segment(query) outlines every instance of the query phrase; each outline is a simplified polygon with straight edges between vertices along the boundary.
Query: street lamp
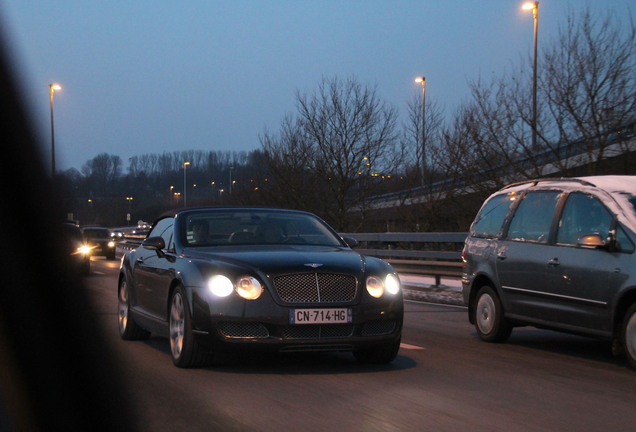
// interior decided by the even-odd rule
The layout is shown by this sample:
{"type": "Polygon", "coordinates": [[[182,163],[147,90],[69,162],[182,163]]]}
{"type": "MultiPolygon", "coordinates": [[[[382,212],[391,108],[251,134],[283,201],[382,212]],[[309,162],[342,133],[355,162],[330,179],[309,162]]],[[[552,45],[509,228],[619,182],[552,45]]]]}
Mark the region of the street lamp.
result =
{"type": "Polygon", "coordinates": [[[50,108],[51,130],[51,165],[52,169],[51,172],[53,178],[55,175],[55,151],[54,128],[54,94],[56,90],[62,90],[61,86],[57,84],[50,84],[49,89],[50,87],[50,108]]]}
{"type": "Polygon", "coordinates": [[[229,169],[229,194],[232,194],[232,187],[233,183],[232,178],[232,171],[234,167],[232,166],[230,166],[229,169]]]}
{"type": "Polygon", "coordinates": [[[425,110],[426,84],[426,77],[417,77],[414,82],[421,84],[422,93],[421,102],[421,115],[422,119],[421,132],[421,149],[422,153],[421,158],[421,181],[423,187],[426,168],[426,132],[425,127],[426,123],[425,110]]]}
{"type": "Polygon", "coordinates": [[[533,2],[527,2],[523,4],[522,9],[525,10],[532,10],[533,14],[534,28],[534,35],[533,42],[534,46],[533,51],[533,86],[532,109],[532,119],[531,123],[532,133],[532,146],[533,150],[536,150],[537,142],[537,59],[538,25],[538,10],[539,4],[538,0],[533,2]]]}
{"type": "Polygon", "coordinates": [[[128,211],[126,215],[126,219],[127,223],[130,223],[131,219],[131,206],[133,198],[134,197],[126,197],[126,199],[128,202],[128,211]]]}
{"type": "Polygon", "coordinates": [[[190,162],[184,162],[183,166],[184,170],[184,208],[187,207],[187,187],[186,178],[187,178],[186,174],[187,170],[187,166],[190,165],[190,162]]]}

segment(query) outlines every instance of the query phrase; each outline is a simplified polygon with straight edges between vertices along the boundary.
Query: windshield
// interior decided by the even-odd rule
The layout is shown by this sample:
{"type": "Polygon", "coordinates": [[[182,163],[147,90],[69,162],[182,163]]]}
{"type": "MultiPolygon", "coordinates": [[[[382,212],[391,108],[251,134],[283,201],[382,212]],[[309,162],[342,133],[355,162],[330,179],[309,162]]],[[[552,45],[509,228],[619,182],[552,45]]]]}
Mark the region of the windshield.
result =
{"type": "Polygon", "coordinates": [[[99,238],[109,238],[110,236],[110,232],[108,229],[104,228],[84,228],[83,233],[85,237],[90,239],[99,238]]]}
{"type": "Polygon", "coordinates": [[[302,213],[261,210],[211,210],[188,214],[185,219],[185,245],[190,246],[204,246],[254,244],[299,244],[341,246],[340,240],[321,220],[308,214],[302,213]]]}

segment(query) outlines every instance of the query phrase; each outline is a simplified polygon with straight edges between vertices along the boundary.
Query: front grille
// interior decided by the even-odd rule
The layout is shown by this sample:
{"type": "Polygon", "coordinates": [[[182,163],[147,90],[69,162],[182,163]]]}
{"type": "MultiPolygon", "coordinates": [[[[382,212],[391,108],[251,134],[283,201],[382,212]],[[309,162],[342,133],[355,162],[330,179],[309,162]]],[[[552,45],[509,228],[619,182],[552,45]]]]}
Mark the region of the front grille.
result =
{"type": "Polygon", "coordinates": [[[297,325],[293,326],[288,326],[283,328],[283,337],[286,339],[317,339],[334,338],[351,337],[353,333],[353,325],[297,325]]]}
{"type": "Polygon", "coordinates": [[[278,276],[273,279],[274,285],[277,292],[282,301],[289,303],[312,303],[349,302],[355,299],[357,288],[357,282],[355,277],[350,275],[323,273],[301,273],[278,276]]]}
{"type": "Polygon", "coordinates": [[[219,329],[222,335],[227,338],[265,338],[269,337],[269,331],[262,323],[249,323],[227,322],[221,322],[219,325],[219,329]]]}

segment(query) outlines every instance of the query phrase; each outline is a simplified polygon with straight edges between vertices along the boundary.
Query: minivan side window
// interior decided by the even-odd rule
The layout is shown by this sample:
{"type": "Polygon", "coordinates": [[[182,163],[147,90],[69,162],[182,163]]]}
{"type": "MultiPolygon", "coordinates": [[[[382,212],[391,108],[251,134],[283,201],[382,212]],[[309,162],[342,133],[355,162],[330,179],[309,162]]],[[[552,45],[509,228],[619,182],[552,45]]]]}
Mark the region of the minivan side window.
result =
{"type": "Polygon", "coordinates": [[[472,237],[487,238],[493,238],[499,236],[501,231],[503,222],[507,215],[511,206],[514,202],[515,192],[498,195],[492,197],[486,202],[480,211],[471,227],[470,233],[472,237]]]}
{"type": "Polygon", "coordinates": [[[517,208],[509,226],[507,237],[508,240],[547,243],[549,236],[554,212],[561,193],[558,191],[539,191],[527,193],[517,208]]]}
{"type": "Polygon", "coordinates": [[[574,192],[569,195],[560,220],[557,237],[557,243],[562,244],[577,245],[581,236],[592,234],[598,234],[604,239],[608,238],[611,227],[613,216],[597,198],[583,193],[574,192]]]}

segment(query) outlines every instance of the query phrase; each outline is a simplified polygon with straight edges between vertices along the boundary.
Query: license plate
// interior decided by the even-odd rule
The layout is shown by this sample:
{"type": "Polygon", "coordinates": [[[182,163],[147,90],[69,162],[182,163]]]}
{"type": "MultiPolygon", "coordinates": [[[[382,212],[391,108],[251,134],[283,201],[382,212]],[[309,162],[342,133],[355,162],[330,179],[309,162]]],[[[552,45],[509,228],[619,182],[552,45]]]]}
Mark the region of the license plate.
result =
{"type": "Polygon", "coordinates": [[[290,310],[290,324],[327,324],[348,323],[352,323],[352,314],[350,308],[321,308],[319,309],[294,309],[290,310]]]}

